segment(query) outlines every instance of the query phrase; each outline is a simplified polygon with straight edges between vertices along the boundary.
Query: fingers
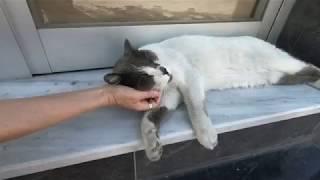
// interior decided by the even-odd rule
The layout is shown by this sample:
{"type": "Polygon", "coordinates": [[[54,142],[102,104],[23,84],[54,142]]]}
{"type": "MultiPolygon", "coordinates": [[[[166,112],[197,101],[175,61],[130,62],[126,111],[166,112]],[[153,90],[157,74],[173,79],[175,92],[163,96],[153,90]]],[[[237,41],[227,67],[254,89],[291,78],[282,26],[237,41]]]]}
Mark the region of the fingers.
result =
{"type": "Polygon", "coordinates": [[[160,105],[161,97],[161,93],[160,95],[157,99],[156,97],[156,104],[160,105]]]}
{"type": "Polygon", "coordinates": [[[160,92],[158,91],[153,90],[147,91],[139,91],[135,89],[129,87],[123,86],[117,86],[118,88],[122,88],[120,89],[126,90],[126,92],[131,94],[136,97],[142,99],[156,99],[160,97],[160,92]]]}
{"type": "Polygon", "coordinates": [[[118,105],[120,106],[139,111],[145,111],[159,106],[161,93],[158,91],[150,90],[152,91],[139,91],[128,87],[122,86],[116,86],[118,87],[117,94],[118,99],[119,97],[118,105]]]}
{"type": "Polygon", "coordinates": [[[143,111],[150,110],[159,106],[159,105],[160,104],[155,101],[150,101],[145,100],[141,101],[141,102],[137,104],[136,109],[136,110],[141,111],[143,111]]]}
{"type": "Polygon", "coordinates": [[[158,91],[148,91],[150,92],[145,92],[144,96],[143,94],[143,99],[149,102],[151,102],[155,104],[160,104],[161,97],[161,93],[158,91]]]}
{"type": "Polygon", "coordinates": [[[142,111],[150,110],[151,109],[159,106],[160,102],[160,92],[158,91],[148,91],[146,92],[141,92],[141,98],[142,98],[137,106],[137,110],[142,111]]]}
{"type": "Polygon", "coordinates": [[[155,99],[160,97],[160,93],[161,92],[157,91],[152,90],[152,91],[141,92],[141,98],[146,99],[155,99]]]}

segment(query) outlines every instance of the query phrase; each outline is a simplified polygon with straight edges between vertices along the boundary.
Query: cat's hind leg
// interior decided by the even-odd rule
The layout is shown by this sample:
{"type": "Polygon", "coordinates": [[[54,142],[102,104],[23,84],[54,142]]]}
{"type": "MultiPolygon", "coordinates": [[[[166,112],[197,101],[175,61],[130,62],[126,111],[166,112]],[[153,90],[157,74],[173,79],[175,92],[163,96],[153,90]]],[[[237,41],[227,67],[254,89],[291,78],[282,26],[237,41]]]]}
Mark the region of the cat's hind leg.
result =
{"type": "Polygon", "coordinates": [[[190,119],[196,136],[199,142],[205,147],[212,150],[217,144],[217,133],[215,128],[213,127],[212,122],[208,115],[205,100],[205,94],[204,83],[200,75],[196,73],[189,73],[189,76],[187,78],[187,86],[179,88],[183,96],[184,103],[186,104],[190,119]]]}
{"type": "Polygon", "coordinates": [[[169,110],[174,110],[179,104],[181,100],[179,91],[176,89],[172,88],[165,91],[164,91],[163,95],[161,99],[161,104],[159,108],[157,108],[147,111],[144,115],[141,125],[141,130],[143,142],[145,147],[145,151],[147,156],[149,160],[153,161],[157,161],[161,158],[162,152],[162,146],[160,141],[159,136],[160,123],[169,110]]]}

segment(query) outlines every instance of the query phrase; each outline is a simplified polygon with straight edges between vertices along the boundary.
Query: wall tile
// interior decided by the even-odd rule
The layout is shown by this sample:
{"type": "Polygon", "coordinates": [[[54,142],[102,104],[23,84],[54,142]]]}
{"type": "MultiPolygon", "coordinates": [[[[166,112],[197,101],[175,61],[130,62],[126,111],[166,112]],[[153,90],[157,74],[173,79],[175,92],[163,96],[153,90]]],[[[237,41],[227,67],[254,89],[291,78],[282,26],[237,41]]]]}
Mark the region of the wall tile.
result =
{"type": "Polygon", "coordinates": [[[283,30],[277,42],[277,46],[283,49],[293,55],[303,60],[314,64],[320,67],[320,50],[319,52],[320,44],[320,19],[319,21],[320,13],[320,0],[297,0],[295,5],[283,30]]]}
{"type": "Polygon", "coordinates": [[[33,174],[19,177],[10,179],[13,180],[134,180],[134,172],[133,153],[125,154],[126,155],[117,156],[100,160],[93,161],[71,166],[65,167],[33,174]]]}
{"type": "Polygon", "coordinates": [[[313,115],[265,125],[236,131],[222,134],[219,137],[219,145],[212,151],[207,150],[200,146],[197,141],[189,141],[181,143],[165,146],[163,156],[161,160],[157,162],[150,162],[146,157],[143,151],[136,152],[136,161],[137,175],[138,179],[147,179],[164,176],[205,167],[231,159],[235,159],[252,154],[262,152],[288,144],[294,143],[298,140],[306,138],[310,139],[310,137],[314,128],[320,120],[320,114],[313,115]]]}

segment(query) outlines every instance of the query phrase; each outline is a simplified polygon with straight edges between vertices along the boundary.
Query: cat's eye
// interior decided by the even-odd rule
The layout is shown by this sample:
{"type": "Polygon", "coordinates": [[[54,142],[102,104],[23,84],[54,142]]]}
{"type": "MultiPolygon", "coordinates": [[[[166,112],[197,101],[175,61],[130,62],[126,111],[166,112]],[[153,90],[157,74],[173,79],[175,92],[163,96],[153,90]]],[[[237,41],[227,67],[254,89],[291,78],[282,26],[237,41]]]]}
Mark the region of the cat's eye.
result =
{"type": "Polygon", "coordinates": [[[159,69],[164,75],[168,75],[169,74],[166,68],[162,66],[160,66],[159,69]]]}

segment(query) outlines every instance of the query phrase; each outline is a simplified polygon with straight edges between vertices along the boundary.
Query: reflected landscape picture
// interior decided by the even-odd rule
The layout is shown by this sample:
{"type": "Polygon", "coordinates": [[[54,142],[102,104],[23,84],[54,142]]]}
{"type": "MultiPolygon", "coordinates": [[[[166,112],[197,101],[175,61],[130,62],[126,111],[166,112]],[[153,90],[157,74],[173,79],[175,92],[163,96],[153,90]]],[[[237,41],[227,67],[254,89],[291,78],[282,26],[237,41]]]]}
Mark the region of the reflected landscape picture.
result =
{"type": "Polygon", "coordinates": [[[215,22],[248,20],[254,18],[254,13],[258,3],[257,0],[172,0],[53,0],[29,0],[29,5],[38,26],[63,25],[99,23],[143,23],[147,24],[168,23],[180,23],[212,21],[215,22]]]}

